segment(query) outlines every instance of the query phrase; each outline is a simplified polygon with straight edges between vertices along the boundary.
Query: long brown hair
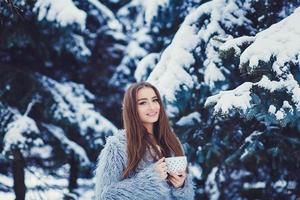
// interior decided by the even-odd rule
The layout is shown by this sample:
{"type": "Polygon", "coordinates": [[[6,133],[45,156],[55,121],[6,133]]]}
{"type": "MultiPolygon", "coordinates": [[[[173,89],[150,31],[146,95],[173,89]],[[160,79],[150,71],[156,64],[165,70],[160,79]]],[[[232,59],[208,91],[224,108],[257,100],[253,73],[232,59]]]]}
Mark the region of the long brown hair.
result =
{"type": "MultiPolygon", "coordinates": [[[[133,83],[127,90],[124,95],[123,102],[122,110],[123,122],[124,128],[126,132],[127,144],[127,148],[128,164],[123,173],[123,177],[126,178],[128,177],[130,172],[134,171],[143,157],[145,153],[147,148],[152,147],[155,152],[159,157],[169,157],[173,152],[177,156],[182,156],[184,155],[182,147],[180,142],[177,138],[175,134],[171,129],[168,118],[164,109],[160,94],[156,88],[151,84],[147,82],[133,83]],[[158,121],[154,123],[153,131],[153,135],[156,141],[161,148],[161,153],[158,149],[146,129],[143,125],[139,117],[137,109],[137,94],[140,89],[145,87],[148,87],[153,89],[156,94],[157,98],[160,105],[160,110],[159,117],[158,121]]],[[[154,157],[155,161],[157,159],[154,157]]]]}

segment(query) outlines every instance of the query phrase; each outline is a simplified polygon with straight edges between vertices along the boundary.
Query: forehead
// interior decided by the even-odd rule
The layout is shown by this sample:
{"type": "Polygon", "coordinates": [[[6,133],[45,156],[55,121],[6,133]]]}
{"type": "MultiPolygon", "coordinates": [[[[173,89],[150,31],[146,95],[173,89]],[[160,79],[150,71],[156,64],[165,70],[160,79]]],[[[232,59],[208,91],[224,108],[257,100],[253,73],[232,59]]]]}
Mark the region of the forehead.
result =
{"type": "Polygon", "coordinates": [[[152,88],[148,87],[145,87],[141,88],[139,91],[138,89],[137,95],[137,99],[146,98],[151,98],[155,96],[156,96],[156,94],[154,90],[152,88]]]}

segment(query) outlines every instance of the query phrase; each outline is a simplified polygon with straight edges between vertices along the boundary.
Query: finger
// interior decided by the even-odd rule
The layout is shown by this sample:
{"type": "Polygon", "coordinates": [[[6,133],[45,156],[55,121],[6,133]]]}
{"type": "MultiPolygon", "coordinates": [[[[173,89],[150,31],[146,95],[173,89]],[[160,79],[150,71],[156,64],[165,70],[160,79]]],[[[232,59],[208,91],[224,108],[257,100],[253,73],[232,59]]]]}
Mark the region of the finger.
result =
{"type": "Polygon", "coordinates": [[[175,176],[177,175],[173,172],[170,172],[170,175],[174,177],[175,176]]]}
{"type": "Polygon", "coordinates": [[[158,166],[162,168],[167,168],[167,166],[163,161],[162,163],[158,163],[158,166]]]}
{"type": "Polygon", "coordinates": [[[172,173],[172,175],[175,179],[179,179],[180,178],[178,174],[174,173],[172,173]]]}
{"type": "Polygon", "coordinates": [[[186,177],[183,175],[181,176],[174,176],[175,179],[180,182],[184,181],[186,177]]]}
{"type": "Polygon", "coordinates": [[[161,169],[160,172],[162,174],[168,174],[166,173],[168,172],[163,169],[161,169]]]}
{"type": "Polygon", "coordinates": [[[179,185],[180,182],[173,178],[170,178],[170,182],[175,186],[179,185]]]}
{"type": "Polygon", "coordinates": [[[162,163],[164,161],[165,157],[163,157],[157,161],[158,164],[162,163]]]}
{"type": "Polygon", "coordinates": [[[174,176],[170,176],[170,180],[171,179],[174,181],[178,181],[178,178],[174,176]]]}
{"type": "Polygon", "coordinates": [[[170,182],[174,183],[174,181],[175,181],[173,177],[169,177],[170,182]]]}
{"type": "Polygon", "coordinates": [[[166,179],[168,177],[167,173],[163,172],[162,175],[163,179],[166,179]]]}
{"type": "Polygon", "coordinates": [[[158,168],[162,170],[167,170],[167,167],[160,165],[158,165],[158,168]]]}
{"type": "Polygon", "coordinates": [[[165,173],[165,179],[167,179],[168,175],[169,174],[165,173]]]}
{"type": "Polygon", "coordinates": [[[167,166],[166,162],[164,160],[160,160],[159,159],[158,164],[163,166],[167,166]]]}

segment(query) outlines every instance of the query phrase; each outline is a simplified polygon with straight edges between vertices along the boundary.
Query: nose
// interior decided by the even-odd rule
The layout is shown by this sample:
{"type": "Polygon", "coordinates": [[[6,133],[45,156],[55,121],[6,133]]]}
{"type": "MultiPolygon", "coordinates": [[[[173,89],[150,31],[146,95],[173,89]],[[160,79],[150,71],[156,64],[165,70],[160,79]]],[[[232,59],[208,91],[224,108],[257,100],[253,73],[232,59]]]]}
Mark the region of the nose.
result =
{"type": "Polygon", "coordinates": [[[151,102],[149,104],[148,103],[149,109],[154,109],[155,107],[155,103],[151,102]]]}

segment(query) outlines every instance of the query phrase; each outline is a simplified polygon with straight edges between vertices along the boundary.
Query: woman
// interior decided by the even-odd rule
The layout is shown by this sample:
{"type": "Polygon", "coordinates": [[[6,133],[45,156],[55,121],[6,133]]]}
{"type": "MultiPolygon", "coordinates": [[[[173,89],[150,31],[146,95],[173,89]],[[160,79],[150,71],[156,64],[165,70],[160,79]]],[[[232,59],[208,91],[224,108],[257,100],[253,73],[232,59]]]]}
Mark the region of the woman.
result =
{"type": "Polygon", "coordinates": [[[125,93],[123,101],[123,119],[124,129],[107,139],[106,145],[100,154],[96,171],[96,182],[95,195],[97,200],[111,199],[130,200],[138,199],[139,200],[161,200],[182,199],[189,200],[194,198],[194,191],[191,176],[188,176],[187,172],[183,171],[178,174],[167,173],[167,168],[164,159],[171,156],[182,156],[184,153],[180,142],[176,136],[171,130],[166,113],[163,107],[162,101],[158,91],[154,86],[146,82],[132,84],[125,93]]]}

